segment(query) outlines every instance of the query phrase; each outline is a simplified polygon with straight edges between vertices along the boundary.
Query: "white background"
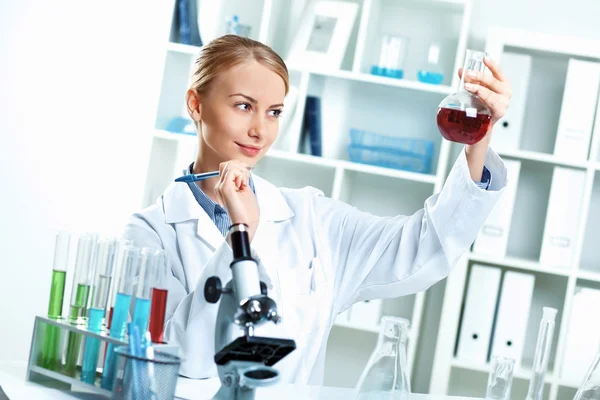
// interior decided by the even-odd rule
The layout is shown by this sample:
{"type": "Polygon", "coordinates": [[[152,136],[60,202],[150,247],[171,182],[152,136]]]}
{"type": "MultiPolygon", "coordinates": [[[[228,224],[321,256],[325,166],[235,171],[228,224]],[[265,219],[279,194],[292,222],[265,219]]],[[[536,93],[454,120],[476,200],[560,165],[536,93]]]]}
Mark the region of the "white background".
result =
{"type": "MultiPolygon", "coordinates": [[[[0,360],[25,360],[28,354],[33,318],[46,312],[55,234],[60,229],[118,234],[128,218],[140,205],[150,140],[149,132],[153,127],[169,20],[172,1],[108,0],[97,2],[85,0],[0,0],[0,257],[0,301],[0,360]]],[[[597,17],[600,13],[600,3],[596,0],[503,0],[475,0],[469,46],[483,48],[488,25],[497,25],[535,30],[543,33],[576,35],[600,40],[597,17]]]]}

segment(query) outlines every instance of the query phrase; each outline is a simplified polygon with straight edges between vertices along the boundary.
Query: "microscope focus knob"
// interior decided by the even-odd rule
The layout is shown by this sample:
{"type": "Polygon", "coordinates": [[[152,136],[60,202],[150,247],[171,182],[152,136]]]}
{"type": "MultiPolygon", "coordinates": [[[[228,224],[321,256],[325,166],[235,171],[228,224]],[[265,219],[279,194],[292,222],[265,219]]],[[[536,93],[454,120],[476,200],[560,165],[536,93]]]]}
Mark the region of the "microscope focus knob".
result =
{"type": "Polygon", "coordinates": [[[204,290],[204,295],[207,302],[211,303],[215,303],[219,301],[220,297],[223,292],[222,285],[220,279],[216,276],[211,276],[206,282],[204,290]]]}
{"type": "Polygon", "coordinates": [[[247,312],[251,315],[253,319],[257,320],[259,319],[261,315],[262,309],[260,302],[256,300],[251,300],[248,304],[247,308],[247,312]]]}

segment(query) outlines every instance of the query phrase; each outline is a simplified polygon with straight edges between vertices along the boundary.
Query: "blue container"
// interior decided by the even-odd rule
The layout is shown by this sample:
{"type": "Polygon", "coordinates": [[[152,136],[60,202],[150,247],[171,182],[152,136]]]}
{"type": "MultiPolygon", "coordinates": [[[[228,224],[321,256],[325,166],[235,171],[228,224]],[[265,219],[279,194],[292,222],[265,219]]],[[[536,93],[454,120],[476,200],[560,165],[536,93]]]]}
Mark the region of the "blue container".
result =
{"type": "Polygon", "coordinates": [[[404,73],[405,72],[401,69],[390,69],[382,67],[375,65],[374,64],[371,68],[371,74],[374,75],[388,77],[398,79],[403,79],[404,73]]]}
{"type": "Polygon", "coordinates": [[[420,70],[417,75],[418,80],[421,82],[425,83],[438,85],[442,83],[443,81],[444,76],[442,73],[438,73],[430,71],[420,70]]]}
{"type": "Polygon", "coordinates": [[[430,140],[413,138],[387,136],[369,132],[352,129],[350,133],[351,142],[348,148],[349,159],[354,162],[427,174],[431,172],[432,162],[434,150],[434,142],[430,140]]]}

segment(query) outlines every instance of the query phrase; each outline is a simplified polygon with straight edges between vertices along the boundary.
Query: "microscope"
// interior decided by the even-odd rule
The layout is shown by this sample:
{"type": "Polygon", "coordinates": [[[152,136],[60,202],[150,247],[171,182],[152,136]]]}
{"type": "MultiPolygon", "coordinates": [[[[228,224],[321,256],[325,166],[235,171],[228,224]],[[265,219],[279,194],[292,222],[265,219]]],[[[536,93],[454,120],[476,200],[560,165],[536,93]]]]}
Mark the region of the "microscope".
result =
{"type": "Polygon", "coordinates": [[[229,234],[234,260],[230,263],[232,278],[223,289],[220,279],[216,276],[210,277],[205,284],[204,295],[207,302],[215,304],[220,300],[215,329],[215,346],[216,352],[214,359],[217,366],[221,387],[213,399],[242,400],[254,400],[256,388],[276,384],[279,380],[279,373],[273,366],[296,348],[295,340],[255,336],[254,328],[269,321],[276,324],[281,322],[275,301],[268,296],[266,283],[260,281],[257,261],[252,258],[247,226],[243,224],[235,224],[230,227],[229,234]],[[244,334],[229,342],[233,335],[233,329],[236,325],[243,329],[244,334]]]}

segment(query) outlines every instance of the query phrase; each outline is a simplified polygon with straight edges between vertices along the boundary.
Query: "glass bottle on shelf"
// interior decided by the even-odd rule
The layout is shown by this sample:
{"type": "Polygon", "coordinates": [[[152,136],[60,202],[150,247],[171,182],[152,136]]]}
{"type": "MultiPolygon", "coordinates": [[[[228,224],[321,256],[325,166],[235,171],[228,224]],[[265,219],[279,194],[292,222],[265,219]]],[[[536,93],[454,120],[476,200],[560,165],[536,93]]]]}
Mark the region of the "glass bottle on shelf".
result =
{"type": "Polygon", "coordinates": [[[424,68],[419,70],[417,74],[417,78],[420,82],[439,85],[443,82],[444,75],[442,70],[439,64],[440,46],[436,43],[432,43],[429,48],[428,57],[428,63],[424,68]]]}
{"type": "Polygon", "coordinates": [[[584,379],[575,396],[573,400],[600,400],[600,350],[596,355],[586,374],[584,379]]]}
{"type": "Polygon", "coordinates": [[[357,384],[359,400],[382,399],[402,399],[410,394],[410,383],[407,362],[407,345],[410,322],[406,319],[388,316],[383,316],[381,320],[377,344],[357,384]]]}
{"type": "Polygon", "coordinates": [[[485,104],[478,96],[467,91],[464,87],[465,76],[468,71],[472,70],[482,73],[485,68],[483,60],[486,53],[473,50],[467,50],[460,83],[459,90],[443,99],[438,108],[437,115],[437,124],[440,132],[444,138],[450,141],[466,144],[472,144],[476,143],[485,137],[490,127],[491,119],[491,113],[489,109],[485,104]]]}

